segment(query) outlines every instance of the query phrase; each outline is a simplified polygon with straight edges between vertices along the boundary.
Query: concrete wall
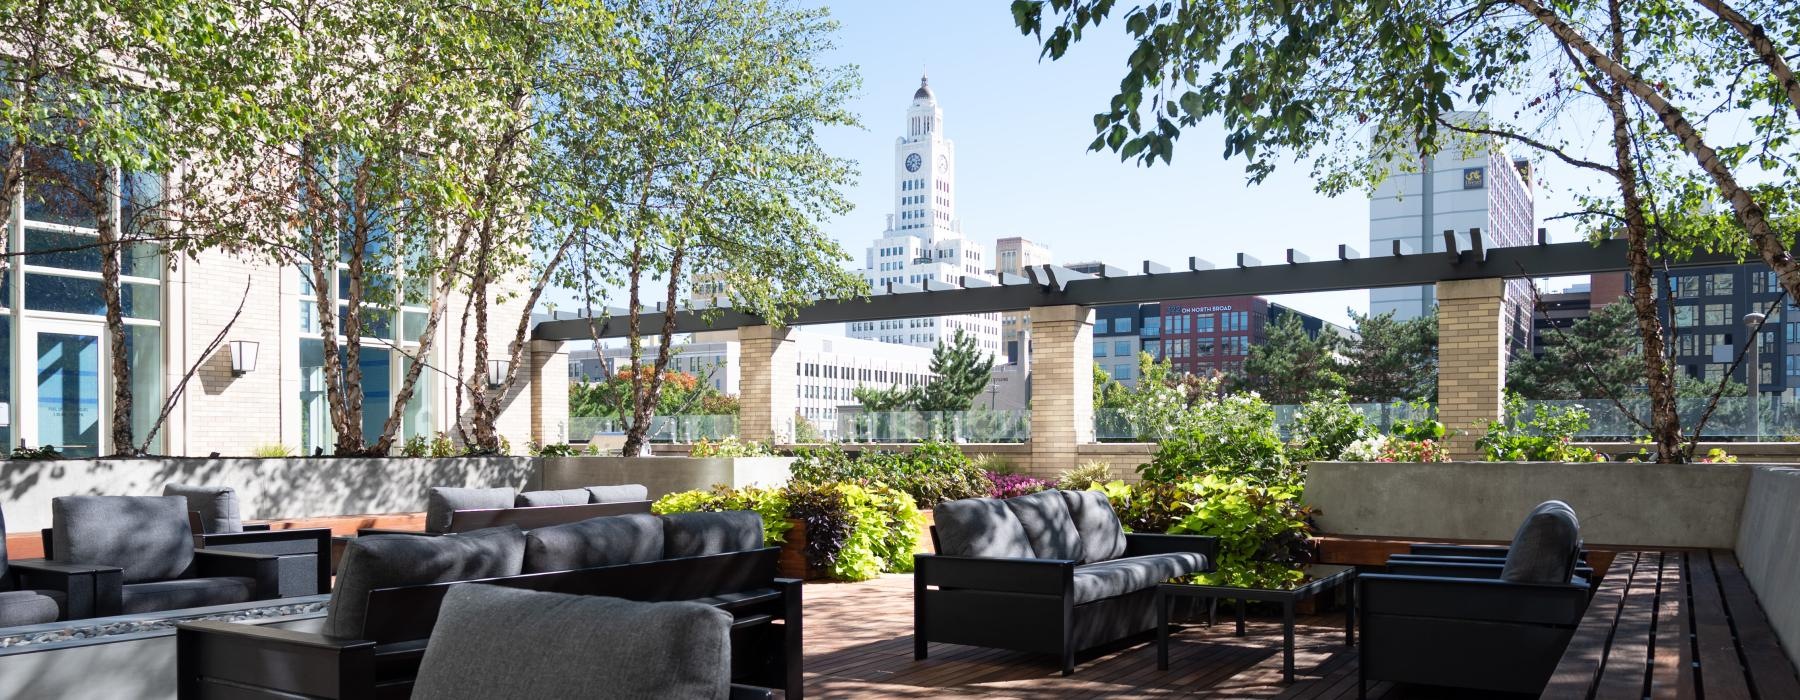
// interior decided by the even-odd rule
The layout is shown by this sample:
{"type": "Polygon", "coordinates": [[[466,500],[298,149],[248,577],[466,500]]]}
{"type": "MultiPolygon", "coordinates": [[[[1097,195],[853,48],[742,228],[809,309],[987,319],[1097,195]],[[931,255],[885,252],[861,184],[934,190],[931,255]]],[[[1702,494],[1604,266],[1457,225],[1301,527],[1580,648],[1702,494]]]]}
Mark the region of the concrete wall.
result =
{"type": "Polygon", "coordinates": [[[1738,560],[1791,661],[1800,666],[1800,555],[1800,489],[1800,468],[1759,467],[1751,472],[1735,548],[1738,560]]]}
{"type": "MultiPolygon", "coordinates": [[[[177,697],[177,647],[174,629],[166,629],[153,632],[125,635],[94,642],[22,648],[10,653],[0,653],[0,698],[55,698],[60,700],[173,699],[177,697]]],[[[318,631],[325,615],[320,613],[271,623],[248,623],[308,632],[318,631]]]]}
{"type": "Polygon", "coordinates": [[[535,488],[542,481],[537,459],[524,457],[432,459],[390,458],[187,459],[0,461],[0,500],[8,532],[28,532],[51,526],[51,498],[66,495],[159,495],[165,483],[176,482],[231,486],[239,493],[243,517],[259,519],[307,517],[346,514],[413,512],[424,510],[426,489],[431,486],[450,486],[535,488]]]}
{"type": "Polygon", "coordinates": [[[748,486],[777,487],[788,482],[793,458],[785,457],[694,458],[690,457],[614,457],[590,456],[545,458],[543,469],[543,489],[563,489],[605,484],[644,484],[648,489],[651,500],[675,492],[710,489],[718,484],[735,488],[748,486]]]}
{"type": "Polygon", "coordinates": [[[1580,516],[1584,540],[1591,545],[1731,548],[1738,543],[1738,523],[1753,466],[1744,464],[1520,463],[1459,462],[1427,464],[1407,463],[1322,462],[1310,464],[1304,500],[1321,511],[1317,521],[1322,532],[1329,534],[1434,539],[1510,540],[1524,514],[1537,503],[1554,498],[1568,501],[1580,516]]]}

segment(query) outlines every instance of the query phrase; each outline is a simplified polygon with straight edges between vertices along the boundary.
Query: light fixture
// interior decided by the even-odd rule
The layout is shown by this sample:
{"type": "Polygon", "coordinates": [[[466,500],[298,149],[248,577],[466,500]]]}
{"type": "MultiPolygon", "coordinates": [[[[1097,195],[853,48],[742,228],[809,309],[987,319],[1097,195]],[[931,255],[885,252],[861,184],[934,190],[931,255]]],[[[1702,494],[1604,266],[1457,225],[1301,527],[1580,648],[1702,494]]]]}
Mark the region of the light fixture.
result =
{"type": "Polygon", "coordinates": [[[502,359],[489,360],[489,370],[487,380],[488,388],[499,388],[503,384],[505,376],[510,372],[511,361],[502,359]]]}
{"type": "Polygon", "coordinates": [[[258,341],[238,340],[230,341],[230,358],[232,371],[234,376],[242,376],[256,369],[259,346],[258,341]]]}

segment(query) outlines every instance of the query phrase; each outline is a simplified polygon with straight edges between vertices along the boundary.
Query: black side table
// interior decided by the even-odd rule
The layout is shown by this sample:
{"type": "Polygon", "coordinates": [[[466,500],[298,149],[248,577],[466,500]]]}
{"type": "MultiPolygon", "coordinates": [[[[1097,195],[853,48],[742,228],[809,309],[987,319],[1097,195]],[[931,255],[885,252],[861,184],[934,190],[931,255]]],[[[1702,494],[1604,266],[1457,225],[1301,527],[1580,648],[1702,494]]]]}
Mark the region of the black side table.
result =
{"type": "Polygon", "coordinates": [[[1293,682],[1294,666],[1294,604],[1341,586],[1345,587],[1350,597],[1345,607],[1345,644],[1351,646],[1355,645],[1355,588],[1352,584],[1357,571],[1353,566],[1311,565],[1304,568],[1307,577],[1290,588],[1254,588],[1225,585],[1205,585],[1170,583],[1160,584],[1156,590],[1158,670],[1168,670],[1168,631],[1172,602],[1178,597],[1201,598],[1230,598],[1236,601],[1236,636],[1245,636],[1245,600],[1281,603],[1284,644],[1283,681],[1293,682]]]}

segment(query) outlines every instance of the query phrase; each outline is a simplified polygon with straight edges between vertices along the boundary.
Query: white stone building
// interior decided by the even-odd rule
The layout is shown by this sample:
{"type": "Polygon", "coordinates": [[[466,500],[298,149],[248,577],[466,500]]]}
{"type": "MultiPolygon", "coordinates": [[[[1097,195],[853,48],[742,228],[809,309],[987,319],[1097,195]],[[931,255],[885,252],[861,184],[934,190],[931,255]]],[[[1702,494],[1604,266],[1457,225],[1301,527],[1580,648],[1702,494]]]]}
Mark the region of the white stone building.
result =
{"type": "MultiPolygon", "coordinates": [[[[894,213],[889,215],[887,229],[867,250],[864,275],[876,290],[890,285],[954,287],[965,277],[991,281],[993,264],[985,245],[964,237],[956,213],[955,144],[943,136],[943,113],[924,78],[908,109],[906,134],[896,140],[894,172],[894,213]]],[[[981,350],[997,355],[1002,352],[1000,314],[982,314],[919,318],[847,324],[847,334],[852,338],[929,348],[963,330],[975,338],[981,350]]]]}
{"type": "MultiPolygon", "coordinates": [[[[1455,231],[1460,245],[1467,247],[1470,228],[1480,228],[1485,248],[1533,244],[1536,225],[1530,162],[1510,157],[1498,140],[1470,138],[1426,158],[1414,153],[1395,156],[1393,169],[1369,200],[1370,255],[1390,255],[1396,240],[1407,253],[1444,252],[1443,231],[1455,231]]],[[[1373,315],[1391,312],[1400,320],[1420,317],[1436,306],[1434,286],[1371,289],[1369,311],[1373,315]]],[[[1526,281],[1508,282],[1507,294],[1508,312],[1515,317],[1530,304],[1526,281]]],[[[1461,111],[1445,118],[1462,123],[1482,123],[1485,115],[1461,111]]],[[[1523,330],[1526,325],[1515,320],[1514,326],[1523,330]]]]}

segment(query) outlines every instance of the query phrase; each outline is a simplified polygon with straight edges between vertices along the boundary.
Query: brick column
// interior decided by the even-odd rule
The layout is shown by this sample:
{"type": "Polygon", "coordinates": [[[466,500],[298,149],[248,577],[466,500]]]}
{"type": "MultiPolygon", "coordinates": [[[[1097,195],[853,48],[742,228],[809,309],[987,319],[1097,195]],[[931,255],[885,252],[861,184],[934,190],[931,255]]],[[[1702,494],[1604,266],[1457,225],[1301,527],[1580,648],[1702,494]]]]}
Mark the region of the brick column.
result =
{"type": "Polygon", "coordinates": [[[788,440],[792,438],[793,420],[798,404],[797,398],[798,376],[795,367],[797,352],[788,338],[791,329],[766,326],[745,326],[738,329],[740,344],[739,392],[740,410],[738,437],[747,440],[788,440]]]}
{"type": "Polygon", "coordinates": [[[569,420],[568,403],[570,382],[568,356],[564,343],[559,341],[532,340],[529,347],[532,437],[542,445],[567,442],[569,420]]]}
{"type": "Polygon", "coordinates": [[[1438,413],[1449,432],[1449,449],[1453,459],[1472,459],[1479,456],[1474,444],[1485,430],[1486,422],[1502,418],[1507,341],[1503,299],[1504,281],[1498,278],[1439,282],[1437,286],[1439,340],[1438,413]]]}
{"type": "Polygon", "coordinates": [[[1079,306],[1032,307],[1029,312],[1029,330],[1031,433],[1031,473],[1043,477],[1052,477],[1078,463],[1076,445],[1093,442],[1093,342],[1091,309],[1079,306]]]}

